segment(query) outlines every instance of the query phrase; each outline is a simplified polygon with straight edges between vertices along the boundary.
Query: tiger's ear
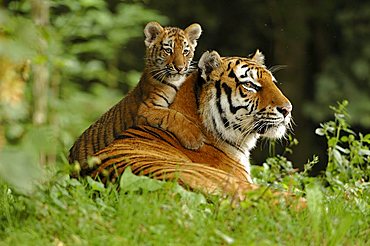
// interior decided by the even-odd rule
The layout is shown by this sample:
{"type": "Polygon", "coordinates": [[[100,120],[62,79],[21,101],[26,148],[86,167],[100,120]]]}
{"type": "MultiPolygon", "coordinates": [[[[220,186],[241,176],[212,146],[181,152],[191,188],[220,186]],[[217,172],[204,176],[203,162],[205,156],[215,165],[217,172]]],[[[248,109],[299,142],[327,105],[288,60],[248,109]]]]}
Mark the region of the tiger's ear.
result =
{"type": "Polygon", "coordinates": [[[261,53],[263,52],[258,51],[260,50],[258,48],[255,53],[253,55],[251,59],[257,62],[258,64],[263,65],[264,65],[265,56],[261,53]]]}
{"type": "Polygon", "coordinates": [[[150,22],[145,26],[144,31],[144,33],[146,38],[145,40],[145,44],[148,48],[150,46],[157,37],[163,30],[163,28],[159,23],[155,22],[150,22]]]}
{"type": "Polygon", "coordinates": [[[201,70],[201,77],[202,75],[203,79],[206,79],[207,75],[209,75],[214,69],[218,68],[221,64],[221,58],[219,54],[215,51],[209,52],[210,51],[205,51],[207,52],[204,52],[199,61],[198,66],[201,70]]]}
{"type": "Polygon", "coordinates": [[[197,45],[197,40],[200,36],[202,32],[201,26],[199,24],[195,23],[189,26],[184,30],[188,37],[191,43],[194,47],[197,45]]]}

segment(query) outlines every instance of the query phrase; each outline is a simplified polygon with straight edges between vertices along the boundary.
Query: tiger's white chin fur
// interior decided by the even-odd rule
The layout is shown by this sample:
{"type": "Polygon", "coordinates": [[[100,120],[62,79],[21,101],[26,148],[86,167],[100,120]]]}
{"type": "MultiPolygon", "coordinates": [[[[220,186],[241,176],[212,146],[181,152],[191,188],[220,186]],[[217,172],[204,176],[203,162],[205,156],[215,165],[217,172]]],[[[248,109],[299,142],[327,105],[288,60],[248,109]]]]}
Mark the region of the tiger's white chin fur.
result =
{"type": "Polygon", "coordinates": [[[281,139],[285,135],[287,130],[287,126],[290,124],[291,118],[291,114],[290,114],[287,116],[277,125],[268,129],[267,131],[262,134],[260,134],[261,137],[273,139],[281,139]]]}
{"type": "Polygon", "coordinates": [[[272,127],[268,129],[265,133],[261,134],[260,136],[265,138],[278,139],[282,138],[285,135],[287,127],[283,124],[280,124],[280,125],[276,127],[272,127]]]}

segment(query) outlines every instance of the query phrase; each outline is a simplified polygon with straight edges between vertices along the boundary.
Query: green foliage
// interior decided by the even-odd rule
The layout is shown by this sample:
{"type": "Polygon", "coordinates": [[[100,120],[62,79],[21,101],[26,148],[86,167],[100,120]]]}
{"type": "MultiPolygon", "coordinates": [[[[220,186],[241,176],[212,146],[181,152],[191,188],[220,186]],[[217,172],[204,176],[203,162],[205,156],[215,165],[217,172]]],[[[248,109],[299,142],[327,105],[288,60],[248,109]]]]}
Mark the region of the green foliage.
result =
{"type": "MultiPolygon", "coordinates": [[[[108,2],[101,0],[70,0],[64,1],[54,0],[49,2],[49,24],[40,26],[31,13],[33,7],[30,1],[10,1],[7,10],[0,10],[0,58],[4,58],[16,64],[29,60],[31,67],[29,79],[18,83],[16,90],[2,91],[4,95],[11,97],[16,93],[20,94],[18,101],[12,104],[0,102],[0,176],[23,191],[30,192],[34,187],[33,183],[43,175],[39,168],[40,163],[52,165],[64,160],[67,151],[73,143],[76,137],[110,107],[123,97],[122,90],[126,91],[138,82],[140,74],[137,70],[125,71],[119,67],[135,55],[133,51],[124,49],[130,40],[143,36],[143,27],[148,21],[155,20],[165,23],[166,18],[138,3],[122,2],[114,7],[108,6],[108,2]],[[35,109],[36,98],[35,89],[35,66],[46,66],[49,79],[45,92],[47,99],[47,106],[44,113],[47,117],[46,122],[40,126],[36,126],[32,120],[35,109]]],[[[144,49],[143,37],[141,39],[142,49],[144,49]]],[[[5,82],[0,79],[0,85],[5,82]]]]}
{"type": "Polygon", "coordinates": [[[346,100],[341,103],[338,103],[338,107],[330,107],[334,112],[335,119],[319,125],[321,127],[316,130],[316,134],[326,137],[328,145],[328,165],[326,171],[326,179],[330,184],[333,189],[338,189],[359,195],[365,192],[368,193],[370,185],[369,181],[370,179],[370,134],[364,135],[360,133],[356,134],[349,126],[348,121],[349,116],[346,110],[348,103],[346,100]]]}
{"type": "MultiPolygon", "coordinates": [[[[302,210],[292,209],[283,204],[272,204],[270,199],[261,199],[261,192],[249,193],[246,201],[235,207],[228,199],[215,196],[205,198],[202,194],[187,191],[176,183],[158,181],[133,175],[128,168],[122,176],[120,184],[110,184],[103,186],[100,182],[89,179],[76,180],[61,172],[53,176],[51,180],[42,184],[31,196],[18,195],[9,185],[0,182],[0,209],[4,212],[0,214],[0,240],[6,244],[26,244],[32,241],[37,241],[39,245],[62,244],[111,244],[115,245],[172,244],[218,245],[223,244],[248,245],[257,242],[264,244],[304,245],[311,244],[349,244],[364,245],[369,239],[367,231],[370,225],[370,210],[359,210],[354,199],[349,199],[336,193],[330,196],[320,184],[313,184],[306,188],[308,207],[302,210]]],[[[363,197],[363,202],[369,203],[369,197],[363,197]]]]}
{"type": "Polygon", "coordinates": [[[258,183],[272,186],[279,189],[288,190],[292,192],[301,193],[306,185],[317,182],[314,178],[310,177],[310,173],[314,165],[319,162],[318,156],[313,156],[312,160],[308,160],[304,167],[302,171],[300,171],[292,165],[294,164],[285,156],[293,153],[293,147],[298,145],[298,140],[289,135],[287,140],[289,140],[284,150],[282,155],[275,154],[275,146],[276,142],[272,142],[271,146],[270,155],[262,165],[263,166],[252,166],[252,172],[253,178],[257,184],[258,183]]]}
{"type": "MultiPolygon", "coordinates": [[[[363,208],[369,207],[369,204],[364,203],[363,198],[370,195],[370,149],[370,134],[355,133],[348,124],[349,116],[347,112],[348,101],[344,101],[336,107],[330,107],[334,114],[334,120],[322,123],[315,133],[326,138],[328,146],[327,152],[328,160],[325,171],[322,175],[314,178],[310,176],[310,172],[313,166],[319,162],[318,157],[314,156],[312,160],[307,162],[301,172],[293,168],[293,164],[287,157],[278,155],[266,159],[262,166],[256,166],[252,168],[252,173],[256,182],[272,186],[278,188],[295,192],[304,192],[306,187],[310,187],[314,185],[328,186],[325,192],[332,192],[337,195],[340,193],[343,196],[356,200],[356,205],[363,208]]],[[[288,144],[286,153],[290,153],[292,145],[296,144],[297,140],[290,138],[290,144],[288,144]]]]}
{"type": "Polygon", "coordinates": [[[123,192],[127,192],[148,191],[155,191],[161,189],[162,187],[165,183],[143,176],[137,176],[133,175],[130,168],[126,168],[120,179],[120,188],[123,192]]]}
{"type": "MultiPolygon", "coordinates": [[[[147,9],[140,4],[119,3],[113,11],[108,8],[108,3],[102,0],[80,1],[71,0],[65,1],[56,0],[52,2],[51,11],[54,15],[51,19],[52,25],[55,29],[59,42],[63,44],[60,55],[54,63],[63,73],[77,83],[82,84],[100,83],[112,87],[117,87],[120,83],[131,86],[137,84],[140,74],[138,71],[119,71],[119,65],[123,62],[129,62],[130,52],[122,53],[122,49],[131,39],[143,36],[143,26],[148,22],[154,19],[164,23],[166,19],[155,12],[147,9]]],[[[144,44],[142,40],[142,47],[144,50],[144,44]]]]}

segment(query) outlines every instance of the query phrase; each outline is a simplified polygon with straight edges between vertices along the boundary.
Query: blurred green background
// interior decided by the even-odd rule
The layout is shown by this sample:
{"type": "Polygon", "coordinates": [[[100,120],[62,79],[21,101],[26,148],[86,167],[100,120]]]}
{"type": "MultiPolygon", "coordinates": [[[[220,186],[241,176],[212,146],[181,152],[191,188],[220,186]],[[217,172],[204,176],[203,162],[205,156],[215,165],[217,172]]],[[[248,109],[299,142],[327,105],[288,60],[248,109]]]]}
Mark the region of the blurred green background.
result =
{"type": "MultiPolygon", "coordinates": [[[[146,0],[128,1],[108,0],[30,0],[26,1],[2,1],[0,12],[0,176],[5,180],[27,187],[32,177],[44,175],[36,169],[41,165],[52,165],[59,162],[65,162],[68,150],[78,135],[121,98],[138,82],[144,64],[143,59],[145,51],[143,29],[146,23],[153,20],[165,25],[177,26],[183,28],[194,22],[201,24],[203,32],[198,45],[195,60],[206,50],[217,50],[223,56],[247,56],[258,48],[265,54],[267,67],[284,68],[274,73],[281,88],[294,105],[293,116],[295,121],[294,136],[300,142],[290,157],[298,168],[314,155],[319,155],[321,165],[325,164],[326,142],[314,133],[319,124],[332,117],[328,106],[348,98],[352,125],[359,131],[366,133],[370,128],[370,1],[356,0],[299,1],[249,0],[222,1],[206,0],[200,1],[146,0]]],[[[264,140],[252,154],[253,163],[260,164],[268,154],[268,144],[264,140]]]]}

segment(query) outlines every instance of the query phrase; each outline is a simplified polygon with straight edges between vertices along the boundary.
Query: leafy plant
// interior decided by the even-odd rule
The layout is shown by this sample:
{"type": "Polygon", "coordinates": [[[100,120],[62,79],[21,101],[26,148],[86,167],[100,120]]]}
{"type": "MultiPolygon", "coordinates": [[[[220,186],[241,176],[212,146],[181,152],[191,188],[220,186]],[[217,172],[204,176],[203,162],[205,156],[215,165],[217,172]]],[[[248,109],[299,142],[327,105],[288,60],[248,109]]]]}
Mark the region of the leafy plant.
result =
{"type": "Polygon", "coordinates": [[[298,145],[298,140],[293,137],[290,134],[287,139],[287,143],[282,154],[276,154],[275,149],[275,141],[270,146],[270,155],[262,165],[263,166],[252,166],[252,172],[253,178],[256,183],[273,186],[275,188],[286,190],[293,192],[302,193],[305,186],[315,181],[314,177],[310,177],[310,173],[314,165],[319,161],[317,156],[313,156],[312,160],[308,160],[304,166],[303,170],[299,170],[298,168],[294,167],[293,163],[287,158],[287,154],[292,154],[294,146],[298,145]]]}
{"type": "Polygon", "coordinates": [[[349,101],[343,101],[336,107],[330,107],[334,112],[335,120],[320,124],[320,128],[316,129],[316,134],[326,137],[328,146],[328,163],[325,175],[326,180],[328,181],[332,188],[347,191],[352,191],[358,194],[369,190],[370,185],[369,181],[370,173],[370,134],[364,135],[360,133],[356,134],[350,127],[348,123],[349,116],[346,110],[349,101]]]}
{"type": "MultiPolygon", "coordinates": [[[[78,135],[110,107],[123,97],[125,92],[139,81],[140,71],[124,67],[135,55],[134,51],[125,48],[132,39],[143,36],[143,27],[148,21],[157,20],[165,24],[167,19],[153,10],[149,9],[140,3],[121,2],[113,7],[103,0],[53,0],[51,1],[12,1],[7,4],[7,9],[0,10],[0,132],[0,176],[22,191],[30,192],[35,182],[45,175],[37,168],[41,165],[53,166],[65,160],[66,153],[78,135]],[[44,110],[45,120],[40,126],[34,123],[35,103],[39,95],[35,94],[34,86],[38,80],[34,68],[43,66],[48,81],[42,95],[46,100],[44,110]],[[31,66],[25,79],[2,79],[18,73],[20,78],[23,71],[15,65],[21,64],[28,60],[31,66]],[[50,15],[45,25],[38,25],[35,15],[42,10],[50,15]],[[39,3],[44,3],[47,8],[37,9],[39,3]],[[10,102],[5,98],[16,99],[10,102]]],[[[145,42],[141,38],[142,50],[145,42]]]]}
{"type": "MultiPolygon", "coordinates": [[[[312,160],[307,162],[302,171],[295,169],[292,162],[285,155],[277,155],[267,158],[262,166],[254,166],[252,172],[255,182],[267,185],[271,185],[276,188],[300,193],[302,192],[307,193],[307,187],[311,187],[322,186],[320,187],[328,186],[329,189],[321,190],[327,193],[330,191],[336,195],[341,194],[346,197],[354,198],[357,202],[356,204],[364,209],[370,206],[361,199],[370,195],[370,185],[369,181],[370,173],[370,134],[355,133],[351,128],[349,124],[349,116],[347,112],[348,101],[343,101],[335,107],[330,107],[334,114],[334,120],[323,123],[316,130],[316,134],[325,137],[327,141],[328,147],[327,151],[328,155],[328,162],[324,173],[317,177],[310,177],[310,171],[315,164],[318,163],[318,157],[314,156],[312,160]]],[[[298,142],[289,136],[289,142],[284,153],[291,153],[291,147],[298,142]]]]}

